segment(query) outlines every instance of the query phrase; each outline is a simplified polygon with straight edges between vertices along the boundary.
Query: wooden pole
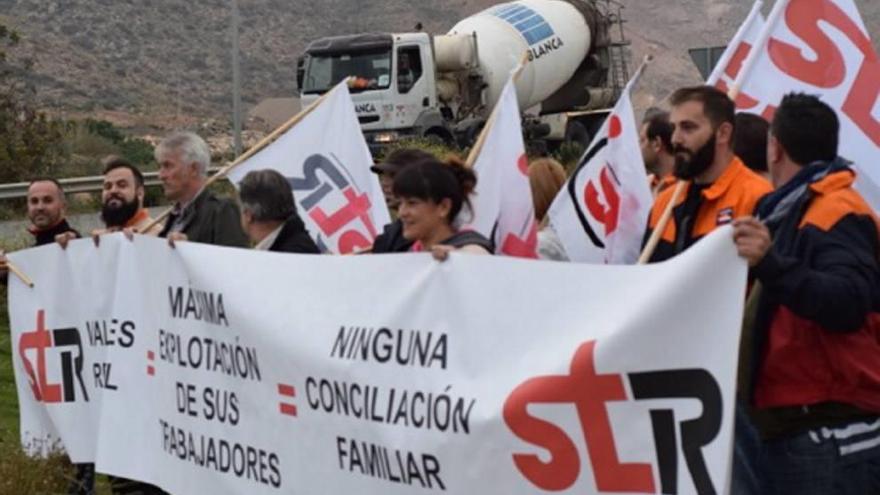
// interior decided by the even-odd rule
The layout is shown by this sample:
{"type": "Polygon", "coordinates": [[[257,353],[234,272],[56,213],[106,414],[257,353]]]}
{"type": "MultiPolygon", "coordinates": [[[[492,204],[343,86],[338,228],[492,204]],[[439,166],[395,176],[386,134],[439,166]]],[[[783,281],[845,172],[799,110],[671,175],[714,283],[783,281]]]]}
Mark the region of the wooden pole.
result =
{"type": "Polygon", "coordinates": [[[161,214],[146,226],[143,230],[145,232],[149,231],[161,223],[170,215],[174,208],[173,207],[169,207],[161,214]]]}
{"type": "Polygon", "coordinates": [[[493,126],[496,119],[497,112],[493,111],[480,133],[469,153],[465,162],[465,166],[472,169],[476,160],[482,150],[488,135],[488,130],[493,126]]]}
{"type": "Polygon", "coordinates": [[[655,250],[658,243],[668,223],[671,218],[673,209],[678,199],[686,186],[687,182],[683,180],[679,180],[676,184],[675,188],[671,197],[656,225],[638,260],[638,264],[646,264],[649,260],[655,250]]]}
{"type": "MultiPolygon", "coordinates": [[[[264,138],[233,161],[222,168],[214,175],[208,178],[196,196],[200,194],[208,187],[218,180],[222,179],[233,169],[263,149],[297,124],[313,111],[343,84],[347,84],[347,79],[339,83],[335,88],[321,96],[304,109],[303,109],[264,138]]],[[[144,232],[148,231],[163,221],[170,215],[174,208],[172,206],[167,209],[143,229],[144,232]]]]}
{"type": "Polygon", "coordinates": [[[30,288],[34,288],[34,282],[27,276],[16,266],[8,261],[6,263],[8,270],[16,276],[26,285],[30,288]]]}
{"type": "MultiPolygon", "coordinates": [[[[332,90],[324,94],[307,107],[280,126],[235,160],[221,169],[206,181],[197,195],[203,191],[209,186],[227,174],[234,168],[273,142],[281,135],[297,124],[323,102],[326,98],[343,84],[347,84],[347,79],[341,82],[332,90]]],[[[13,264],[7,261],[8,270],[16,276],[30,288],[34,288],[34,282],[17,267],[13,264]]],[[[166,219],[173,210],[171,206],[142,230],[148,231],[166,219]]]]}
{"type": "Polygon", "coordinates": [[[769,39],[779,20],[785,11],[790,0],[777,0],[768,16],[767,20],[759,36],[743,62],[740,70],[735,80],[728,91],[728,96],[735,101],[738,96],[742,86],[757,62],[763,53],[769,39]]]}
{"type": "MultiPolygon", "coordinates": [[[[491,113],[473,146],[470,151],[466,160],[465,164],[468,168],[472,168],[484,145],[487,138],[489,129],[493,126],[496,119],[499,108],[497,102],[491,113]]],[[[528,52],[524,52],[522,57],[518,65],[514,70],[511,76],[514,86],[518,80],[528,61],[528,52]]]]}
{"type": "MultiPolygon", "coordinates": [[[[706,80],[705,84],[714,87],[726,69],[736,50],[745,37],[748,30],[758,17],[761,16],[761,9],[763,5],[763,0],[755,0],[755,1],[749,13],[728,44],[728,48],[724,51],[706,80]]],[[[668,98],[673,93],[669,93],[668,98]]]]}
{"type": "MultiPolygon", "coordinates": [[[[679,180],[677,183],[669,202],[661,215],[657,225],[639,257],[638,264],[646,264],[655,250],[658,243],[671,217],[674,206],[685,187],[686,182],[679,180]]],[[[649,64],[654,60],[653,55],[646,55],[636,74],[634,83],[639,80],[649,64]]]]}

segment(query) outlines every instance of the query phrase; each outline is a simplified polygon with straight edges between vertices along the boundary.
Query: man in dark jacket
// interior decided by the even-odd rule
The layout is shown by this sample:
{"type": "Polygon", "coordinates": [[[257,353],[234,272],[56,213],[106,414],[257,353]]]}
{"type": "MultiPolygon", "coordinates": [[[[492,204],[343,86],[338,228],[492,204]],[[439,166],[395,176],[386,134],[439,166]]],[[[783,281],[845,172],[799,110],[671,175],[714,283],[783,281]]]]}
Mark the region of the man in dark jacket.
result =
{"type": "MultiPolygon", "coordinates": [[[[159,175],[166,198],[174,203],[174,209],[158,236],[173,239],[232,247],[248,247],[248,240],[241,228],[239,211],[234,201],[218,197],[206,189],[207,171],[211,161],[210,152],[206,142],[196,134],[188,132],[179,132],[165,137],[155,149],[154,155],[159,165],[159,175]]],[[[164,491],[153,485],[128,479],[111,477],[112,490],[114,494],[164,495],[164,491]]]]}
{"type": "Polygon", "coordinates": [[[204,140],[194,133],[180,132],[167,137],[156,147],[155,156],[159,166],[159,178],[162,182],[166,198],[174,203],[174,210],[167,220],[159,237],[168,237],[172,234],[183,234],[188,241],[235,247],[248,247],[248,240],[241,228],[238,208],[234,201],[218,197],[204,188],[211,159],[209,149],[204,140]]]}
{"type": "MultiPolygon", "coordinates": [[[[66,219],[66,200],[62,185],[54,178],[39,178],[31,181],[27,193],[27,215],[31,224],[27,229],[35,237],[34,246],[39,246],[54,242],[57,235],[69,233],[76,237],[80,237],[79,233],[70,226],[66,219]]],[[[75,480],[70,489],[70,494],[89,494],[94,484],[94,464],[76,464],[75,480]]],[[[0,283],[6,283],[8,279],[8,269],[6,254],[0,249],[0,283]]]]}
{"type": "Polygon", "coordinates": [[[239,195],[241,206],[241,226],[255,245],[255,249],[282,252],[319,254],[319,249],[307,231],[302,220],[297,213],[290,184],[284,176],[275,170],[266,169],[252,171],[246,174],[239,185],[239,195]]]}
{"type": "MultiPolygon", "coordinates": [[[[373,172],[379,175],[380,182],[388,207],[396,217],[396,212],[399,202],[393,193],[392,186],[395,175],[408,165],[435,158],[432,154],[421,150],[409,148],[395,150],[388,154],[383,161],[370,168],[373,172]]],[[[413,243],[404,238],[402,232],[402,223],[398,219],[383,227],[383,232],[375,238],[371,253],[388,253],[409,251],[413,243]]]]}
{"type": "Polygon", "coordinates": [[[78,238],[78,233],[69,225],[66,219],[66,201],[63,189],[57,180],[49,178],[41,178],[31,182],[28,189],[27,198],[27,215],[31,225],[28,230],[35,238],[35,246],[47,244],[55,241],[55,235],[67,232],[74,232],[78,238]]]}
{"type": "Polygon", "coordinates": [[[763,439],[760,458],[765,485],[761,493],[833,494],[880,493],[880,284],[878,218],[852,186],[856,176],[848,163],[837,156],[839,122],[833,110],[814,96],[791,94],[784,97],[771,123],[768,147],[768,166],[776,190],[759,201],[756,216],[739,219],[734,223],[734,237],[739,254],[747,259],[756,280],[747,307],[740,380],[747,388],[755,423],[763,439]]]}
{"type": "MultiPolygon", "coordinates": [[[[79,238],[79,233],[70,226],[66,219],[66,200],[62,186],[57,180],[49,178],[40,178],[32,181],[29,186],[27,193],[27,216],[31,223],[27,230],[34,236],[34,247],[54,242],[56,235],[69,232],[79,238]]],[[[6,254],[0,249],[0,280],[7,280],[8,270],[6,254]]]]}

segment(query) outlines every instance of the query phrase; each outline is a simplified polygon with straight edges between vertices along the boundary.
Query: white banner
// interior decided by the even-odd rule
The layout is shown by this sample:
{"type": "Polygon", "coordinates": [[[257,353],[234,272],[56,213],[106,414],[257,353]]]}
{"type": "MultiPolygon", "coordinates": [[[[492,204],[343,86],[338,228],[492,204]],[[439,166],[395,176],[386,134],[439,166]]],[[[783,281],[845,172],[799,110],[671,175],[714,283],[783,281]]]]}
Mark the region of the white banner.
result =
{"type": "Polygon", "coordinates": [[[263,169],[275,169],[288,178],[300,213],[310,234],[322,252],[342,254],[370,247],[383,226],[391,221],[377,176],[370,171],[373,161],[357,120],[346,82],[344,81],[333,89],[323,102],[296,125],[271,144],[232,170],[227,175],[236,186],[248,171],[263,169]]]}
{"type": "MultiPolygon", "coordinates": [[[[851,0],[789,0],[781,17],[773,28],[768,41],[744,81],[736,101],[738,110],[762,115],[770,121],[776,107],[786,93],[797,91],[820,95],[823,101],[836,110],[841,123],[839,155],[852,161],[859,174],[856,187],[876,211],[880,211],[880,109],[880,62],[855,3],[851,0]]],[[[761,33],[764,23],[760,16],[749,16],[741,40],[734,39],[728,49],[732,54],[717,82],[710,79],[710,83],[726,91],[733,83],[761,33]]]]}
{"type": "Polygon", "coordinates": [[[631,264],[637,261],[653,201],[638,141],[638,131],[630,98],[631,87],[641,74],[641,69],[626,86],[613,110],[598,132],[575,170],[553,202],[548,212],[550,224],[558,235],[571,261],[596,263],[631,264]]]}
{"type": "Polygon", "coordinates": [[[139,236],[132,242],[117,234],[105,238],[97,249],[89,240],[73,241],[65,252],[53,244],[10,254],[10,260],[35,280],[33,290],[10,278],[10,315],[23,444],[34,451],[62,444],[75,462],[95,462],[97,471],[153,483],[172,493],[329,493],[390,494],[426,491],[462,494],[574,493],[723,493],[728,481],[732,447],[735,374],[746,272],[725,227],[669,262],[636,267],[561,264],[454,253],[442,264],[425,254],[341,257],[313,257],[181,243],[173,250],[162,240],[139,236]]]}
{"type": "Polygon", "coordinates": [[[528,173],[528,162],[522,136],[521,117],[517,100],[515,83],[511,75],[506,84],[496,105],[495,114],[482,148],[474,164],[474,170],[478,179],[475,193],[472,199],[474,217],[470,227],[492,240],[497,254],[533,258],[537,258],[537,228],[528,173]]]}

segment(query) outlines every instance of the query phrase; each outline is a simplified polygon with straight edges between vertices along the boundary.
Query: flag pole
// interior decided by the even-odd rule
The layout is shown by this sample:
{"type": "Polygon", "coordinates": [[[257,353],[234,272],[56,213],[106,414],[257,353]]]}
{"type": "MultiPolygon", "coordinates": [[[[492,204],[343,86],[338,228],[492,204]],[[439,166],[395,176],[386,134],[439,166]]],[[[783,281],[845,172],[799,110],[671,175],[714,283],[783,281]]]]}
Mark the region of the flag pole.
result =
{"type": "MultiPolygon", "coordinates": [[[[347,84],[348,77],[330,91],[321,96],[309,105],[262,139],[252,147],[233,161],[222,168],[215,174],[207,179],[197,195],[201,194],[204,190],[215,182],[224,177],[233,169],[263,149],[297,124],[313,111],[343,84],[347,84]]],[[[148,231],[166,219],[174,209],[173,206],[165,210],[163,213],[141,230],[145,232],[148,231]]]]}
{"type": "Polygon", "coordinates": [[[706,81],[706,85],[714,86],[724,72],[737,48],[745,37],[748,29],[758,16],[760,16],[763,5],[763,0],[756,0],[753,5],[749,13],[733,37],[712,71],[706,81]]]}
{"type": "Polygon", "coordinates": [[[654,61],[653,55],[649,54],[644,56],[640,65],[631,79],[631,80],[624,89],[631,92],[632,88],[639,82],[645,70],[647,69],[648,65],[654,61]]]}
{"type": "MultiPolygon", "coordinates": [[[[755,65],[777,22],[785,10],[789,0],[777,0],[759,37],[743,64],[734,82],[728,91],[728,96],[731,100],[735,101],[746,78],[755,65]]],[[[653,254],[660,239],[672,215],[672,210],[685,188],[687,181],[679,180],[667,204],[639,258],[638,264],[646,264],[653,254]]]]}
{"type": "Polygon", "coordinates": [[[759,36],[744,62],[734,82],[728,92],[728,96],[735,101],[746,79],[754,67],[761,55],[779,19],[785,11],[790,0],[777,0],[773,7],[759,36]]]}
{"type": "MultiPolygon", "coordinates": [[[[706,85],[713,86],[717,83],[733,55],[735,46],[738,46],[744,37],[747,28],[760,13],[763,4],[763,0],[756,0],[752,7],[752,9],[737,32],[734,36],[723,54],[716,64],[714,69],[705,82],[706,85]]],[[[671,97],[674,91],[670,91],[661,99],[653,105],[660,106],[671,97]]]]}
{"type": "Polygon", "coordinates": [[[6,265],[9,271],[11,272],[17,277],[26,285],[30,288],[34,288],[34,282],[26,275],[16,266],[12,263],[7,260],[6,265]]]}
{"type": "MultiPolygon", "coordinates": [[[[476,160],[482,150],[489,133],[490,128],[494,125],[499,109],[496,101],[495,107],[490,115],[468,155],[465,164],[467,168],[473,168],[476,160]]],[[[528,61],[528,50],[523,55],[518,65],[514,70],[511,76],[514,86],[519,78],[528,61]]]]}
{"type": "Polygon", "coordinates": [[[638,260],[638,264],[646,264],[652,256],[661,237],[670,219],[675,204],[686,186],[687,181],[682,180],[678,180],[674,190],[670,199],[663,211],[655,227],[638,260]]]}

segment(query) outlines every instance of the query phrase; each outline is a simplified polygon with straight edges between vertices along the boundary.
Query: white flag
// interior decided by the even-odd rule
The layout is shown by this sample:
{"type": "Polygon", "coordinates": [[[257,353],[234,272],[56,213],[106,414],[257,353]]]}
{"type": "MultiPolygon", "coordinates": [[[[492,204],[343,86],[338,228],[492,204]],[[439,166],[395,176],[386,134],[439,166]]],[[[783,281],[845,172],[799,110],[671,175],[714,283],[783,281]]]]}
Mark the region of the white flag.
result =
{"type": "MultiPolygon", "coordinates": [[[[856,6],[852,0],[790,0],[779,22],[775,24],[752,69],[744,78],[736,101],[738,110],[759,114],[770,121],[777,106],[785,94],[795,91],[818,95],[837,112],[841,125],[839,155],[854,162],[858,175],[856,187],[876,211],[880,211],[880,163],[876,160],[880,154],[880,118],[877,111],[880,100],[880,61],[856,6]]],[[[731,43],[734,54],[716,85],[725,91],[737,76],[743,62],[758,39],[761,29],[750,28],[741,41],[731,43]]]]}
{"type": "Polygon", "coordinates": [[[336,86],[321,104],[277,140],[231,171],[228,178],[237,185],[248,171],[263,169],[275,169],[287,177],[291,185],[300,215],[312,237],[323,252],[343,254],[371,246],[381,227],[391,221],[377,177],[370,170],[373,161],[360,129],[347,86],[344,82],[336,86]]]}
{"type": "Polygon", "coordinates": [[[627,85],[613,110],[591,143],[575,171],[555,199],[548,212],[551,225],[559,237],[571,261],[596,263],[629,264],[637,260],[653,201],[645,171],[638,140],[638,132],[630,98],[630,89],[641,74],[641,70],[627,85]]]}
{"type": "Polygon", "coordinates": [[[727,46],[706,82],[707,85],[715,86],[721,84],[722,78],[727,77],[723,84],[731,86],[738,70],[754,41],[758,39],[765,23],[761,10],[763,4],[762,0],[757,0],[745,20],[727,46]]]}
{"type": "Polygon", "coordinates": [[[483,146],[474,164],[474,170],[477,176],[476,193],[472,199],[474,217],[469,226],[492,240],[497,254],[536,258],[537,231],[528,173],[528,165],[520,122],[520,114],[514,81],[511,76],[502,92],[483,146]]]}

